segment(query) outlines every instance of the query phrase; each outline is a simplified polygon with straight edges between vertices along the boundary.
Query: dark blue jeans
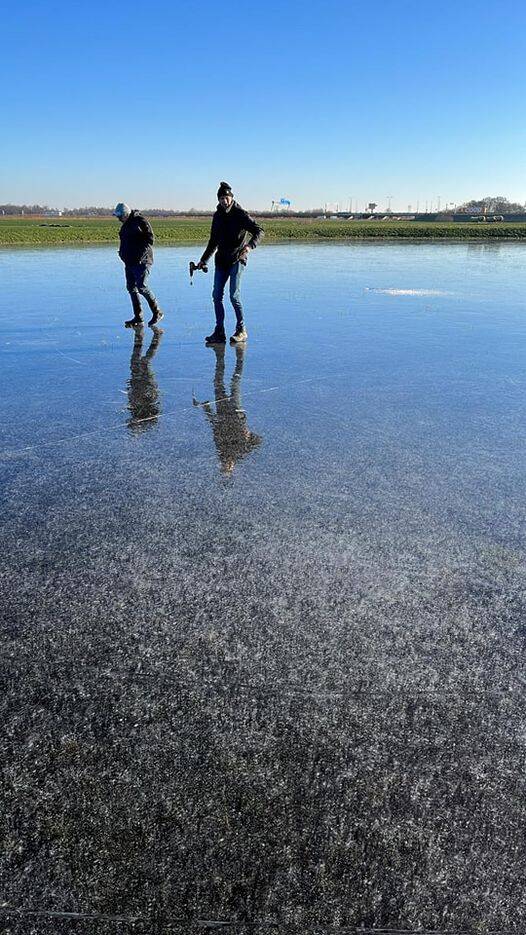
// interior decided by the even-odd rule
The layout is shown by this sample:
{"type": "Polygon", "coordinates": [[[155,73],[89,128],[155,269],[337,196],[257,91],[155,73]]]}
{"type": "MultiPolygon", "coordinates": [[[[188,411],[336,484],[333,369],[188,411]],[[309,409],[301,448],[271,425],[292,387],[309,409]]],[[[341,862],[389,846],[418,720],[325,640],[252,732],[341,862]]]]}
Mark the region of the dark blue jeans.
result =
{"type": "Polygon", "coordinates": [[[237,262],[230,267],[225,269],[216,266],[215,271],[213,291],[212,295],[213,299],[216,319],[216,327],[219,329],[224,329],[225,310],[224,311],[223,299],[226,283],[230,280],[229,292],[231,302],[235,312],[237,325],[239,327],[243,327],[243,310],[241,301],[240,288],[241,279],[244,268],[243,263],[237,262]]]}
{"type": "Polygon", "coordinates": [[[131,296],[133,308],[135,312],[140,311],[140,300],[139,295],[144,296],[151,310],[154,311],[157,307],[157,301],[154,295],[148,287],[146,282],[150,272],[150,266],[146,264],[125,264],[126,287],[131,296]]]}

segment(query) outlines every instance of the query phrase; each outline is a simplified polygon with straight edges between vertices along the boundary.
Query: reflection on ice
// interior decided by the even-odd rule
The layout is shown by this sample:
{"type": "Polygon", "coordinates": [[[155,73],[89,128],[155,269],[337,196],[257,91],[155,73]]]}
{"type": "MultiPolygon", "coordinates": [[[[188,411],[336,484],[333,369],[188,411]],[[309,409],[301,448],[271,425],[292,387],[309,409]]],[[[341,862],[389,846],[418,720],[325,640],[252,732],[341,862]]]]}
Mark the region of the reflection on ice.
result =
{"type": "Polygon", "coordinates": [[[134,342],[130,365],[131,376],[128,382],[128,395],[130,415],[127,424],[132,433],[139,434],[155,426],[161,411],[159,389],[151,363],[159,349],[163,333],[163,329],[152,327],[153,334],[147,352],[143,355],[144,327],[136,327],[134,331],[134,342]]]}
{"type": "Polygon", "coordinates": [[[246,411],[242,408],[241,393],[241,384],[246,346],[235,346],[236,360],[230,383],[230,391],[228,395],[225,386],[225,345],[217,345],[212,348],[215,356],[214,388],[215,400],[215,411],[210,401],[200,402],[193,396],[193,406],[201,406],[211,427],[222,474],[227,477],[231,476],[238,461],[246,457],[261,444],[262,438],[248,429],[246,411]]]}

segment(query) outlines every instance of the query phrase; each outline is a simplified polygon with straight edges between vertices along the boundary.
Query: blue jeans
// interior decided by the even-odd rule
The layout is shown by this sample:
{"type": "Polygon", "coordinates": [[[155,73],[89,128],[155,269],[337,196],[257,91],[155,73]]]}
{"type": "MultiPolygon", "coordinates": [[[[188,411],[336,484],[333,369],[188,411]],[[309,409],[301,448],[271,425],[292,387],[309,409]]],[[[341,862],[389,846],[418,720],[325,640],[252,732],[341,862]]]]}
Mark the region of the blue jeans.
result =
{"type": "Polygon", "coordinates": [[[243,327],[243,310],[241,301],[240,288],[241,279],[244,268],[242,263],[236,262],[229,268],[224,269],[216,266],[215,271],[213,291],[212,295],[214,304],[217,329],[224,329],[225,312],[223,302],[224,291],[227,281],[230,280],[229,291],[230,299],[236,315],[237,327],[243,327]]]}
{"type": "Polygon", "coordinates": [[[147,281],[150,271],[150,266],[146,264],[126,264],[125,269],[126,287],[131,296],[132,304],[135,313],[139,315],[141,310],[140,299],[140,294],[145,298],[151,310],[154,311],[158,308],[156,298],[147,285],[147,281]]]}

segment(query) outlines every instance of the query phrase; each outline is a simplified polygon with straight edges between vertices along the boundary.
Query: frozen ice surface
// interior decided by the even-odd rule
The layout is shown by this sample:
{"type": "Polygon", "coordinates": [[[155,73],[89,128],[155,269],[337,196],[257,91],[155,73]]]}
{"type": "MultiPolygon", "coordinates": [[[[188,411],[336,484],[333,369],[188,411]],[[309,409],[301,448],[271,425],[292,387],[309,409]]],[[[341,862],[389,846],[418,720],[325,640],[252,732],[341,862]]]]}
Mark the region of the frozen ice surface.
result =
{"type": "Polygon", "coordinates": [[[340,926],[517,931],[526,921],[525,675],[525,522],[526,254],[520,245],[383,244],[262,247],[252,258],[243,284],[249,340],[246,351],[205,349],[202,338],[211,328],[210,276],[199,274],[190,290],[186,267],[199,250],[158,249],[151,284],[165,310],[164,333],[124,331],[130,312],[119,261],[109,249],[1,251],[0,258],[2,545],[0,567],[3,613],[1,719],[3,846],[0,853],[0,918],[10,933],[200,930],[204,921],[265,922],[304,931],[340,926]],[[102,916],[97,920],[23,915],[25,910],[102,916]]]}

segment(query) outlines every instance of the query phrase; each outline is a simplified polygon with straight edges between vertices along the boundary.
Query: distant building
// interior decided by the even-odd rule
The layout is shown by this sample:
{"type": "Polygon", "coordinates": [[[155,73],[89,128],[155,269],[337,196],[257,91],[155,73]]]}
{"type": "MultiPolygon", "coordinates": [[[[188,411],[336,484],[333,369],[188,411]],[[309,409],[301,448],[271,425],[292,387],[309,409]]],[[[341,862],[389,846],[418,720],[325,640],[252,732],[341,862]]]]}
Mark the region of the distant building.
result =
{"type": "Polygon", "coordinates": [[[57,217],[61,217],[63,213],[61,210],[57,209],[47,209],[43,212],[43,216],[46,217],[53,218],[57,217]]]}

